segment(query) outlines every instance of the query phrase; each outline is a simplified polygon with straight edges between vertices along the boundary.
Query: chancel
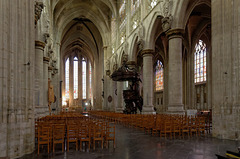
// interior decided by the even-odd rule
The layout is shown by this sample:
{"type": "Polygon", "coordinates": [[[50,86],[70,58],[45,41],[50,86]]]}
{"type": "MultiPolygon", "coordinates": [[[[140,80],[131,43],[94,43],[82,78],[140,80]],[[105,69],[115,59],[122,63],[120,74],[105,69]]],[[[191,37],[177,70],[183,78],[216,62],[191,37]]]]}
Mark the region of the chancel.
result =
{"type": "Polygon", "coordinates": [[[0,136],[0,158],[55,158],[69,156],[69,158],[157,158],[165,159],[174,158],[218,158],[215,155],[228,157],[235,154],[240,144],[240,12],[240,0],[234,0],[20,0],[0,0],[0,136]],[[174,153],[170,150],[174,147],[174,153]]]}

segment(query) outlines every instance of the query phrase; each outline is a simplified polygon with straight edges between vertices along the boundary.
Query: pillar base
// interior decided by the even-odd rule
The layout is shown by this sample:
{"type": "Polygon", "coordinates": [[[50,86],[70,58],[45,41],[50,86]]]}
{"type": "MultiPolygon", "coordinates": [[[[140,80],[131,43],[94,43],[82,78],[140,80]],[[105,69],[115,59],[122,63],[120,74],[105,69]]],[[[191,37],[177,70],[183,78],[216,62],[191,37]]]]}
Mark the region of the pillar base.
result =
{"type": "Polygon", "coordinates": [[[185,115],[184,105],[182,104],[178,104],[174,105],[168,105],[167,113],[170,114],[176,114],[185,115]]]}
{"type": "Polygon", "coordinates": [[[115,112],[118,113],[123,113],[123,110],[125,109],[121,108],[116,108],[115,112]]]}
{"type": "Polygon", "coordinates": [[[142,113],[143,114],[156,114],[156,112],[154,110],[154,106],[153,105],[149,105],[147,106],[143,106],[142,113]]]}

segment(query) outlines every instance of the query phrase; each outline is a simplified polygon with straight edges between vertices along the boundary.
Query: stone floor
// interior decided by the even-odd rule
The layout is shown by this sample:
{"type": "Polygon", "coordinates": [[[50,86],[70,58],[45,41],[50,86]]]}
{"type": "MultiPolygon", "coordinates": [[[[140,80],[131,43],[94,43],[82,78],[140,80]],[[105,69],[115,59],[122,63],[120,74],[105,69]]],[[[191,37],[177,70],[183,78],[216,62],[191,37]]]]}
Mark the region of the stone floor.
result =
{"type": "Polygon", "coordinates": [[[37,155],[37,149],[34,153],[25,156],[20,159],[80,159],[78,158],[85,159],[216,159],[215,153],[219,154],[224,155],[225,151],[228,150],[237,151],[237,147],[240,146],[240,141],[222,140],[214,138],[208,137],[195,137],[188,139],[177,139],[171,140],[158,137],[154,137],[145,134],[140,130],[133,128],[127,128],[120,125],[116,125],[116,148],[114,151],[112,143],[110,144],[109,149],[104,148],[103,150],[99,147],[94,151],[92,150],[88,151],[75,151],[73,146],[69,152],[61,152],[61,144],[54,153],[48,154],[46,149],[41,152],[40,155],[37,155]]]}

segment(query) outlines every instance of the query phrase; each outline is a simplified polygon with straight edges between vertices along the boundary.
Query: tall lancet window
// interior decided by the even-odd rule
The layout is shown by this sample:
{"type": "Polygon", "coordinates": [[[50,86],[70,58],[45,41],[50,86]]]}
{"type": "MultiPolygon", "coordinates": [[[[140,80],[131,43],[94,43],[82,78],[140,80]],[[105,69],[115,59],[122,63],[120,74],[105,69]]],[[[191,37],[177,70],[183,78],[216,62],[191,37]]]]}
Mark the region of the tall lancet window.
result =
{"type": "Polygon", "coordinates": [[[89,63],[89,98],[93,97],[92,96],[92,70],[91,63],[89,63]]]}
{"type": "Polygon", "coordinates": [[[164,71],[162,62],[159,60],[157,62],[155,76],[156,74],[156,80],[155,78],[156,82],[156,91],[164,90],[163,89],[163,78],[164,72],[162,71],[164,71]]]}
{"type": "Polygon", "coordinates": [[[74,99],[77,99],[78,97],[78,58],[76,57],[74,57],[74,99]]]}
{"type": "Polygon", "coordinates": [[[68,99],[69,99],[69,59],[68,57],[65,63],[65,98],[68,99]]]}
{"type": "Polygon", "coordinates": [[[82,62],[82,98],[85,99],[86,99],[86,61],[83,57],[82,62]]]}
{"type": "Polygon", "coordinates": [[[200,39],[196,45],[195,45],[194,66],[195,76],[194,74],[195,83],[205,82],[206,80],[206,44],[201,40],[200,39]]]}

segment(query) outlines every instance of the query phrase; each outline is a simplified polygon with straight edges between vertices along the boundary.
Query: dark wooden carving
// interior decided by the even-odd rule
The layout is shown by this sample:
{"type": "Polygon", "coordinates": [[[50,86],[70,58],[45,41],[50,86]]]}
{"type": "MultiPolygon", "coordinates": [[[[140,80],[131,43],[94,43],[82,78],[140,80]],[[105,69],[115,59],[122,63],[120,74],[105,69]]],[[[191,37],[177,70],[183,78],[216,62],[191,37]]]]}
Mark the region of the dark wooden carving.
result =
{"type": "Polygon", "coordinates": [[[129,81],[130,87],[130,89],[128,90],[124,90],[123,93],[124,100],[126,104],[123,113],[128,114],[135,114],[137,113],[137,109],[139,109],[140,113],[142,110],[143,100],[139,93],[139,82],[141,82],[139,75],[136,68],[134,67],[129,67],[129,65],[125,64],[123,64],[123,66],[113,72],[111,76],[112,80],[120,82],[127,81],[129,81]]]}

